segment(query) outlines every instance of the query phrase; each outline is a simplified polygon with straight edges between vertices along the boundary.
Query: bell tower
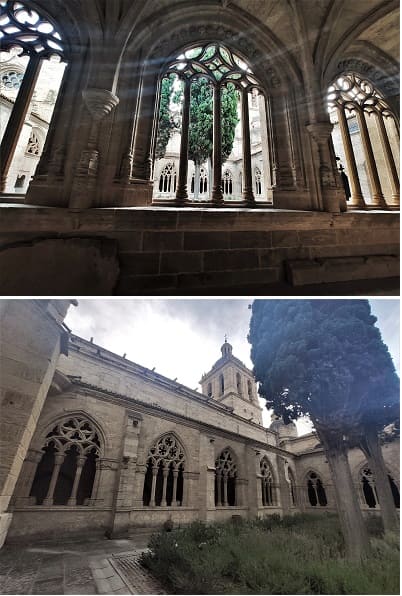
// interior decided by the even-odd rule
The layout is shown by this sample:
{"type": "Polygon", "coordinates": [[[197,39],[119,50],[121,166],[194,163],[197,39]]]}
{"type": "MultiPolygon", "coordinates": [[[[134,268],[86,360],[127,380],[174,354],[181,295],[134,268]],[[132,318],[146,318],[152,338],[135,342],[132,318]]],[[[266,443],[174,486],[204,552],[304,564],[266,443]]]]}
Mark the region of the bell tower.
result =
{"type": "Polygon", "coordinates": [[[256,385],[252,372],[237,358],[233,354],[233,349],[225,335],[225,341],[221,347],[222,356],[217,360],[208,373],[204,374],[200,382],[203,394],[232,408],[235,414],[255,423],[262,424],[262,410],[258,401],[256,385]]]}

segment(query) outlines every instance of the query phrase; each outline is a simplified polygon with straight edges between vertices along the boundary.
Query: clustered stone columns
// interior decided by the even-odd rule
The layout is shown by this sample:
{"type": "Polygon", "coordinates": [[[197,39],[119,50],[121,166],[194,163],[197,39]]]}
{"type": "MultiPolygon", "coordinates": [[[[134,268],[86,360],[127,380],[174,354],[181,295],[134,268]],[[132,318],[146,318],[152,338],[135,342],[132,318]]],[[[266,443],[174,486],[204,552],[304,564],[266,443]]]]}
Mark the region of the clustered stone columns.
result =
{"type": "Polygon", "coordinates": [[[399,180],[397,170],[391,148],[382,113],[375,111],[375,114],[379,135],[385,158],[386,166],[388,171],[392,193],[391,202],[389,206],[394,207],[399,207],[400,203],[400,199],[399,180]]]}
{"type": "Polygon", "coordinates": [[[25,121],[40,71],[41,65],[41,60],[39,56],[33,55],[29,60],[15,103],[5,130],[0,149],[1,156],[0,165],[0,192],[4,192],[6,185],[7,177],[19,138],[21,132],[25,121]]]}
{"type": "Polygon", "coordinates": [[[155,503],[156,483],[156,479],[158,471],[158,470],[157,466],[153,466],[152,469],[152,479],[151,492],[150,505],[151,507],[155,507],[155,503]]]}
{"type": "Polygon", "coordinates": [[[241,106],[242,118],[243,149],[243,199],[248,205],[252,206],[255,202],[252,185],[251,153],[250,130],[249,114],[248,95],[247,89],[243,89],[242,94],[241,106]]]}
{"type": "Polygon", "coordinates": [[[365,208],[366,204],[363,197],[354,153],[344,106],[338,106],[337,109],[338,118],[345,154],[347,168],[350,175],[349,178],[351,190],[350,207],[355,208],[365,208]]]}
{"type": "Polygon", "coordinates": [[[212,202],[217,206],[222,205],[223,201],[222,184],[222,140],[221,117],[221,90],[220,85],[216,84],[213,91],[213,177],[212,202]]]}
{"type": "Polygon", "coordinates": [[[180,156],[178,182],[176,194],[176,203],[181,205],[187,202],[188,198],[187,185],[188,163],[189,134],[190,112],[191,84],[191,79],[184,79],[184,93],[182,113],[182,128],[181,135],[180,156]]]}
{"type": "Polygon", "coordinates": [[[367,166],[367,170],[372,194],[372,200],[371,205],[385,210],[387,207],[382,191],[372,146],[366,121],[364,111],[359,107],[355,105],[355,109],[361,135],[362,143],[367,166]]]}
{"type": "Polygon", "coordinates": [[[76,169],[69,207],[72,209],[84,209],[93,206],[93,194],[97,179],[100,153],[98,145],[98,140],[100,129],[100,122],[118,105],[119,101],[118,97],[109,91],[102,89],[86,89],[82,93],[85,104],[91,116],[91,122],[89,135],[85,149],[81,153],[80,158],[76,169]]]}

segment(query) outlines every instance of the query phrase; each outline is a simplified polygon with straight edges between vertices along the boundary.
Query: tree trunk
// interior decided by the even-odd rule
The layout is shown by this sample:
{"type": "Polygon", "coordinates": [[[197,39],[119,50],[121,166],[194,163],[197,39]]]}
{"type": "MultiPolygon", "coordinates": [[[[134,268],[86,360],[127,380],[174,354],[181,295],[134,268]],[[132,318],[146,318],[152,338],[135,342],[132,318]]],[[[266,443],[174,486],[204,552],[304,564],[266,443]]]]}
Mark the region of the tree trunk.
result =
{"type": "Polygon", "coordinates": [[[398,518],[391,489],[387,471],[385,465],[379,440],[377,431],[373,428],[365,428],[364,434],[360,440],[360,447],[367,458],[369,466],[374,476],[376,489],[385,531],[395,531],[398,527],[398,518]]]}
{"type": "Polygon", "coordinates": [[[368,534],[362,513],[359,504],[347,456],[347,451],[341,436],[338,441],[327,441],[322,433],[318,433],[324,448],[328,461],[332,476],[337,508],[342,531],[345,541],[347,556],[349,559],[358,561],[363,559],[368,553],[370,546],[368,534]]]}
{"type": "Polygon", "coordinates": [[[194,201],[198,200],[199,196],[200,184],[200,163],[195,162],[194,181],[194,201]]]}

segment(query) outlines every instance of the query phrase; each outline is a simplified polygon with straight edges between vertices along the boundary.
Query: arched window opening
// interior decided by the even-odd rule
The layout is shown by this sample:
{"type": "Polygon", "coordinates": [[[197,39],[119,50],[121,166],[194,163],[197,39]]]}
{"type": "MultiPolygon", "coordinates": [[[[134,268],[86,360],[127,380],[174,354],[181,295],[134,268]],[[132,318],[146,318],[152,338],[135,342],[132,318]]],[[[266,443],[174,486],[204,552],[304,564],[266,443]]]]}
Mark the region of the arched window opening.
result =
{"type": "Polygon", "coordinates": [[[19,189],[23,188],[25,183],[26,176],[23,174],[19,174],[16,179],[15,183],[14,188],[19,189]]]}
{"type": "Polygon", "coordinates": [[[163,195],[174,195],[175,190],[176,178],[176,170],[175,172],[174,164],[169,162],[165,166],[161,172],[159,180],[159,192],[163,195]]]}
{"type": "Polygon", "coordinates": [[[327,501],[325,489],[320,478],[319,478],[315,472],[310,472],[307,478],[307,489],[309,502],[311,506],[316,506],[318,505],[323,506],[327,506],[327,501]]]}
{"type": "Polygon", "coordinates": [[[220,374],[219,379],[220,395],[223,395],[225,390],[224,374],[220,374]]]}
{"type": "Polygon", "coordinates": [[[36,505],[85,505],[91,497],[93,490],[96,468],[96,462],[100,452],[100,443],[98,435],[91,423],[87,419],[80,417],[72,417],[57,424],[47,436],[43,449],[43,455],[38,464],[32,485],[30,495],[36,498],[36,505]]]}
{"type": "Polygon", "coordinates": [[[275,491],[273,475],[270,463],[265,456],[260,463],[261,484],[262,496],[262,506],[275,506],[275,491]]]}
{"type": "Polygon", "coordinates": [[[223,178],[223,195],[227,198],[232,198],[233,192],[233,179],[231,171],[227,169],[227,170],[224,171],[223,178]]]}
{"type": "Polygon", "coordinates": [[[158,113],[158,133],[156,137],[155,158],[160,159],[175,151],[180,157],[175,203],[180,204],[189,200],[190,193],[192,200],[207,200],[217,204],[227,200],[241,200],[251,204],[254,200],[251,161],[251,146],[258,160],[268,153],[261,150],[261,140],[257,139],[261,126],[261,118],[266,125],[266,116],[259,100],[263,90],[248,64],[228,47],[213,42],[187,49],[166,65],[161,80],[158,113]],[[237,169],[241,165],[244,178],[244,189],[236,188],[233,180],[232,167],[237,169]],[[189,168],[189,160],[194,162],[194,174],[187,179],[189,168]],[[227,167],[222,172],[222,165],[226,162],[227,167]],[[164,150],[160,151],[162,138],[164,150]]]}
{"type": "Polygon", "coordinates": [[[234,457],[229,449],[225,449],[215,461],[215,506],[236,506],[236,489],[237,467],[234,457]]]}
{"type": "Polygon", "coordinates": [[[30,135],[26,149],[26,153],[30,155],[37,156],[41,155],[40,154],[40,141],[35,131],[33,130],[32,130],[30,135]]]}
{"type": "Polygon", "coordinates": [[[261,171],[257,166],[255,169],[255,180],[256,196],[260,197],[262,193],[261,173],[261,171]]]}
{"type": "Polygon", "coordinates": [[[388,477],[394,501],[395,507],[399,509],[400,507],[400,494],[399,489],[396,483],[390,474],[388,474],[388,477]]]}
{"type": "Polygon", "coordinates": [[[242,387],[241,380],[241,376],[239,372],[237,372],[236,375],[236,384],[237,392],[240,396],[242,393],[242,387]]]}
{"type": "Polygon", "coordinates": [[[207,393],[208,397],[212,397],[212,383],[208,383],[207,389],[207,393]]]}
{"type": "Polygon", "coordinates": [[[183,501],[185,458],[184,450],[180,443],[172,434],[168,434],[158,440],[154,446],[150,449],[147,460],[147,467],[144,480],[143,497],[143,505],[153,507],[157,506],[168,507],[182,506],[183,501]]]}
{"type": "Polygon", "coordinates": [[[0,107],[2,114],[0,130],[1,144],[0,151],[2,156],[1,165],[0,192],[15,192],[16,188],[14,182],[20,168],[27,172],[28,180],[34,175],[38,161],[29,160],[29,156],[39,156],[43,143],[37,144],[35,139],[29,139],[32,128],[39,118],[46,136],[65,69],[65,44],[55,24],[35,10],[29,7],[22,1],[2,0],[0,4],[0,33],[2,49],[0,53],[0,107]]]}
{"type": "Polygon", "coordinates": [[[362,208],[366,205],[383,208],[399,205],[399,153],[394,149],[399,145],[397,128],[392,113],[380,92],[367,80],[353,73],[346,73],[337,77],[328,90],[328,107],[331,121],[334,125],[332,137],[336,154],[339,158],[339,167],[347,198],[351,207],[362,208]]]}

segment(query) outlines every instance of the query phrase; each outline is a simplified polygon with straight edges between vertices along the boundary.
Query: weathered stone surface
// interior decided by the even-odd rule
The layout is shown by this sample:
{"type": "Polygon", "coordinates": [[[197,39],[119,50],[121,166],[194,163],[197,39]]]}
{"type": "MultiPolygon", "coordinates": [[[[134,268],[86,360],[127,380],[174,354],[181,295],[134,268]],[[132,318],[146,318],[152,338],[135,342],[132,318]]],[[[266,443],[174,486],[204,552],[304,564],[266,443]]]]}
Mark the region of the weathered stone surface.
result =
{"type": "Polygon", "coordinates": [[[72,295],[76,294],[87,295],[97,295],[112,294],[119,274],[119,266],[116,254],[117,245],[113,240],[95,238],[50,238],[40,239],[27,243],[21,243],[3,248],[0,252],[0,268],[2,272],[0,280],[0,292],[4,295],[72,295]]]}

